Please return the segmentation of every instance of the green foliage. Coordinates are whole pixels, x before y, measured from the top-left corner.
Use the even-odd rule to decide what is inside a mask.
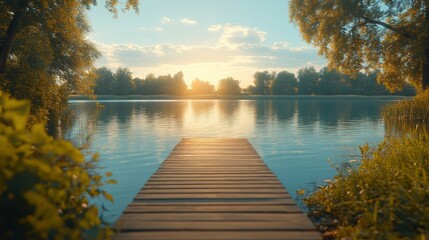
[[[59,118],[63,118],[67,109],[67,96],[71,93],[92,94],[93,76],[90,71],[94,61],[99,55],[93,44],[87,39],[86,35],[90,29],[86,16],[86,9],[96,4],[95,0],[18,0],[14,1],[0,1],[0,90],[7,92],[15,98],[31,100],[31,114],[29,125],[51,121],[48,125],[57,128]],[[116,16],[119,2],[115,0],[106,0],[104,6]],[[127,0],[123,10],[128,10],[132,8],[138,12],[138,0]]]
[[[299,83],[298,84],[299,94],[307,95],[311,95],[316,94],[318,90],[317,91],[319,80],[319,75],[315,68],[313,66],[310,66],[299,69],[298,74]]]
[[[102,67],[97,69],[96,68],[95,72],[97,76],[95,82],[94,89],[94,93],[97,94],[112,94],[113,92],[113,88],[115,80],[115,78],[113,72],[105,67]]]
[[[29,130],[26,128],[30,105],[28,101],[10,99],[8,95],[0,92],[0,221],[0,239],[102,239],[111,236],[111,230],[102,224],[96,206],[89,204],[89,198],[98,197],[104,197],[112,201],[112,196],[100,188],[105,184],[115,182],[111,180],[102,183],[102,176],[88,173],[87,169],[92,168],[97,156],[91,161],[85,162],[83,155],[69,142],[62,140],[55,140],[46,134],[42,125],[36,125]]]
[[[183,72],[179,72],[172,76],[168,75],[160,76],[156,77],[152,74],[148,74],[145,79],[136,78],[132,79],[132,74],[128,68],[118,68],[114,75],[111,70],[104,67],[95,70],[97,75],[94,94],[105,95],[129,95],[133,94],[146,95],[184,95],[187,91],[187,86],[184,80]]]
[[[219,80],[218,91],[219,94],[224,95],[238,95],[241,93],[241,89],[239,85],[239,80],[235,80],[231,77],[230,77],[223,79]]]
[[[386,109],[384,115],[389,131],[400,131],[399,135],[388,137],[372,151],[367,144],[360,148],[362,153],[362,160],[360,164],[352,163],[344,169],[340,169],[337,176],[325,186],[319,188],[304,200],[308,208],[310,217],[318,224],[321,231],[326,231],[325,235],[340,239],[344,237],[356,239],[426,239],[429,234],[429,137],[427,130],[427,121],[429,114],[428,102],[429,96],[426,92],[412,100],[396,103]],[[423,124],[426,128],[415,128],[415,124]]]
[[[275,79],[276,73],[274,72],[270,73],[267,71],[263,71],[265,72],[256,72],[253,76],[254,80],[254,84],[255,88],[254,89],[254,93],[258,95],[267,95],[271,94],[271,87],[274,77]]]
[[[313,66],[301,68],[298,72],[298,82],[294,75],[285,71],[277,73],[268,73],[268,71],[254,73],[254,80],[255,86],[250,85],[243,91],[247,94],[266,94],[282,95],[289,94],[314,95],[316,94],[321,95],[391,95],[392,93],[387,90],[385,86],[378,84],[376,79],[377,75],[375,71],[368,74],[358,73],[354,79],[335,70],[329,70],[326,66],[317,72]],[[409,85],[405,85],[402,91],[395,92],[398,95],[415,95],[415,89]],[[275,80],[271,81],[272,77]]]
[[[12,4],[16,1],[3,1],[0,8],[1,15],[8,16],[0,20],[1,38],[13,37],[7,56],[7,61],[5,70],[1,77],[1,84],[0,89],[19,99],[27,99],[31,101],[31,112],[30,125],[36,123],[46,123],[53,111],[61,115],[68,102],[64,101],[70,92],[75,91],[81,93],[86,93],[91,82],[87,73],[98,53],[94,47],[86,38],[89,26],[84,15],[83,6],[77,1],[29,1],[20,1],[20,4]],[[5,30],[14,26],[16,34],[12,36]],[[5,50],[5,45],[1,45],[1,51]],[[20,22],[15,26],[14,21]],[[27,8],[26,4],[32,6]]]
[[[361,70],[373,71],[378,69],[378,82],[383,83],[391,90],[400,90],[408,81],[417,87],[427,87],[429,83],[429,74],[424,76],[423,72],[429,72],[429,1],[396,0],[384,1],[379,0],[373,1],[349,1],[327,0],[322,1],[306,0],[291,0],[289,4],[290,20],[298,26],[303,37],[306,42],[319,48],[319,53],[327,58],[330,69],[336,69],[355,78]]]
[[[272,82],[271,89],[271,93],[274,95],[287,95],[296,94],[297,90],[297,85],[298,87],[297,80],[294,74],[286,71],[281,71],[275,75],[274,81]]]
[[[128,68],[123,68],[119,67],[114,75],[115,79],[112,89],[112,93],[116,95],[126,95],[131,94],[134,88],[134,84],[132,80],[132,74],[129,70]]]

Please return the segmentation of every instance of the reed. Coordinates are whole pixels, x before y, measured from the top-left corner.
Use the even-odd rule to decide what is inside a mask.
[[[427,131],[429,130],[429,90],[421,93],[417,96],[411,100],[407,100],[401,101],[397,103],[386,106],[382,113],[386,126],[387,133],[392,134],[404,134],[416,132]]]
[[[396,134],[387,134],[385,140],[372,149],[367,145],[360,147],[362,156],[358,163],[349,163],[344,167],[337,168],[339,172],[332,180],[328,180],[326,186],[321,186],[304,196],[304,202],[308,208],[308,213],[326,239],[429,239],[429,136],[428,131],[429,109],[429,92],[425,92],[412,100],[402,101],[386,108],[383,114],[388,132]]]

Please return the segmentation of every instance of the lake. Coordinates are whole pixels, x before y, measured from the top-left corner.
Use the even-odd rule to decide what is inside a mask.
[[[160,165],[177,143],[184,137],[245,137],[249,140],[267,164],[294,198],[296,190],[311,188],[336,174],[336,170],[331,165],[359,158],[359,146],[367,143],[374,145],[383,139],[385,131],[383,122],[379,114],[384,106],[392,102],[394,98],[389,100],[369,97],[332,97],[316,98],[309,97],[265,100],[115,100],[104,100],[98,101],[104,106],[102,110],[96,112],[96,103],[92,101],[70,101],[70,105],[75,114],[73,127],[66,137],[78,143],[90,135],[90,151],[100,153],[99,172],[111,171],[118,184],[109,186],[105,189],[114,196],[114,204],[101,200],[96,200],[98,205],[103,205],[110,210],[102,215],[108,222],[114,222],[139,190]]]

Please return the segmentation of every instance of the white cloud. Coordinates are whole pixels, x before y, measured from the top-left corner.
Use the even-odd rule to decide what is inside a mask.
[[[281,49],[285,49],[289,48],[289,46],[287,42],[276,42],[270,47],[275,50]]]
[[[163,29],[159,27],[155,27],[154,30],[161,32],[163,31]]]
[[[249,27],[232,24],[226,24],[222,26],[217,30],[222,32],[222,33],[218,41],[218,46],[233,49],[254,47],[261,45],[265,41],[265,37],[266,33],[256,28],[249,28]]]
[[[192,25],[198,23],[196,21],[191,19],[185,18],[181,19],[180,21],[184,24]]]
[[[216,25],[211,25],[208,29],[208,31],[212,31],[215,32],[219,31],[222,27],[222,25],[220,24],[214,24]]]
[[[161,20],[161,23],[166,24],[174,22],[173,21],[173,20],[169,18],[164,16]]]
[[[241,81],[242,88],[252,83],[254,72],[263,70],[276,71],[286,70],[296,73],[298,69],[307,66],[310,61],[317,69],[326,65],[326,60],[317,55],[317,50],[306,46],[298,48],[291,47],[285,42],[277,42],[269,45],[265,41],[267,33],[256,28],[230,24],[223,25],[212,25],[207,29],[216,33],[216,41],[198,45],[160,44],[149,46],[144,46],[133,44],[109,44],[95,43],[102,53],[102,57],[97,62],[97,66],[105,66],[114,69],[120,66],[128,66],[136,77],[143,77],[149,73],[161,75],[183,71],[186,79],[190,81],[197,77],[201,79],[210,81],[215,85],[220,78],[231,76]]]

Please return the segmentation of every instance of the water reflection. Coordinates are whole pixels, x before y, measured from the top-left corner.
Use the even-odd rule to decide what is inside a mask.
[[[389,103],[388,101],[362,100],[308,100],[287,99],[283,100],[197,100],[163,101],[103,101],[104,108],[99,114],[95,114],[95,102],[70,102],[71,107],[78,113],[68,137],[72,140],[89,131],[93,136],[91,151],[100,152],[102,171],[111,171],[119,183],[114,186],[109,186],[107,190],[115,196],[115,205],[106,204],[111,211],[105,215],[113,222],[148,178],[156,169],[182,137],[247,137],[268,165],[293,196],[297,188],[308,188],[312,182],[320,182],[335,174],[327,160],[332,159],[335,163],[344,160],[358,153],[357,146],[368,142],[374,144],[383,138],[384,127],[379,115],[382,107]]]

